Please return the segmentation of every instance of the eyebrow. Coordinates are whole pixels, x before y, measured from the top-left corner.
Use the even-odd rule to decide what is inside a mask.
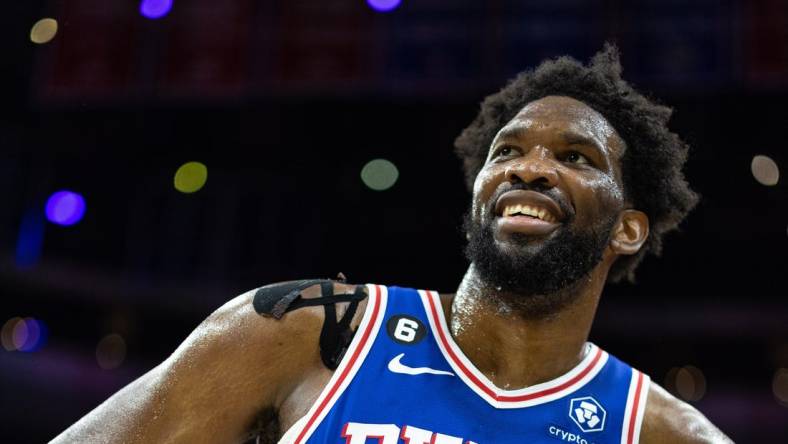
[[[516,139],[521,137],[525,135],[528,131],[527,127],[517,125],[519,126],[510,126],[503,129],[499,132],[495,138],[495,140],[506,139]]]
[[[602,152],[606,151],[599,143],[598,141],[591,137],[587,136],[571,131],[563,131],[560,135],[568,145],[585,145],[593,147]]]

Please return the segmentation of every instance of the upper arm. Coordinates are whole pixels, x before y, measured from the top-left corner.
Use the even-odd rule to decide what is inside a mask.
[[[730,439],[713,424],[700,412],[688,404],[677,399],[657,384],[651,383],[649,392],[647,404],[640,436],[640,442],[644,444],[657,444],[668,443],[688,444],[733,443]]]
[[[260,411],[267,408],[277,409],[294,389],[314,370],[323,368],[319,352],[320,331],[325,319],[323,308],[319,306],[305,307],[286,313],[280,320],[262,316],[255,311],[253,304],[254,290],[232,300],[208,317],[168,360],[167,367],[172,379],[177,380],[178,411],[188,411],[195,423],[199,422],[205,433],[214,434],[219,442],[226,442],[227,437],[246,433]],[[302,292],[304,298],[320,297],[320,287],[312,286]],[[356,286],[334,283],[335,292],[348,291]],[[340,318],[348,304],[337,306],[337,314]],[[362,315],[365,305],[361,305],[355,315]]]
[[[162,377],[169,386],[168,393],[171,399],[166,403],[180,425],[186,426],[189,434],[195,433],[194,427],[205,428],[203,432],[223,437],[245,430],[258,412],[264,408],[276,407],[308,369],[316,364],[318,335],[322,321],[322,311],[311,307],[289,313],[280,320],[263,317],[255,312],[252,305],[253,292],[248,292],[234,299],[209,316],[163,364]]]

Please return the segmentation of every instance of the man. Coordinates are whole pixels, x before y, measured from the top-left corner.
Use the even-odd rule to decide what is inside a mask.
[[[455,295],[374,285],[359,286],[327,281],[305,281],[267,286],[239,296],[208,317],[167,360],[110,398],[54,440],[58,442],[240,442],[257,436],[260,442],[305,443],[364,443],[371,437],[384,444],[420,443],[702,443],[731,442],[698,411],[671,396],[646,376],[586,341],[605,281],[630,278],[644,254],[660,252],[663,235],[676,227],[698,200],[681,175],[688,147],[666,127],[671,109],[651,103],[621,79],[617,49],[607,45],[587,67],[568,57],[542,63],[535,71],[523,73],[483,103],[480,114],[455,142],[474,196],[465,222],[470,266]]]

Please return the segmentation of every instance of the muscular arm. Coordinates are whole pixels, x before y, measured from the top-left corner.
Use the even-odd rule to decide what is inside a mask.
[[[277,409],[302,379],[311,371],[322,366],[318,351],[319,334],[324,317],[322,307],[307,307],[288,313],[280,320],[262,317],[255,312],[252,303],[254,292],[250,291],[233,299],[208,317],[178,348],[169,358],[121,390],[54,439],[53,443],[105,443],[112,442],[135,443],[215,443],[239,442],[247,436],[258,413],[269,408]],[[316,288],[303,291],[305,296],[320,292]],[[353,287],[335,283],[335,287]]]
[[[690,405],[677,399],[657,384],[652,383],[650,389],[640,437],[640,442],[644,444],[724,444],[733,442],[701,413]]]

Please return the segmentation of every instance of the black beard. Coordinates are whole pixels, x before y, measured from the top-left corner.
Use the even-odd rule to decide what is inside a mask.
[[[495,243],[492,226],[493,220],[489,217],[485,223],[474,223],[470,210],[465,215],[463,227],[468,239],[465,254],[474,267],[485,286],[496,290],[493,294],[503,298],[522,316],[528,318],[544,318],[558,312],[577,298],[581,292],[573,291],[601,260],[615,222],[614,217],[601,222],[587,231],[576,233],[570,229],[572,220],[564,221],[556,236],[545,241],[540,249],[533,251],[533,241],[528,235],[514,233],[508,242],[514,247],[504,251]]]

